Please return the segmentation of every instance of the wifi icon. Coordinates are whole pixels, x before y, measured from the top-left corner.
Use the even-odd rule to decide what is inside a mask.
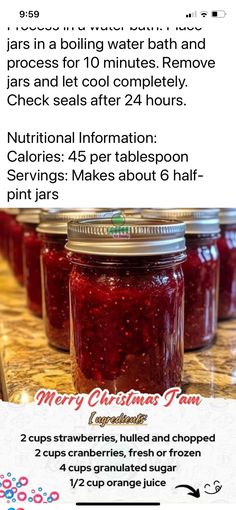
[[[202,11],[200,12],[201,16],[205,18],[208,14],[208,12],[206,11]]]

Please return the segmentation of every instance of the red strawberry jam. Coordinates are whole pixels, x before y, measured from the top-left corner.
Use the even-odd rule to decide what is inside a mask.
[[[40,217],[40,224],[37,230],[41,233],[42,244],[41,259],[41,270],[43,286],[43,314],[46,334],[50,345],[63,350],[69,350],[70,342],[69,298],[69,275],[71,268],[71,264],[67,256],[65,245],[67,238],[67,221],[74,218],[83,218],[90,215],[93,217],[105,210],[88,210],[76,209],[72,210],[60,209],[43,210]]]
[[[219,319],[227,319],[236,317],[236,209],[222,209],[220,213],[221,233],[218,243],[218,247],[220,255],[220,283],[219,306]]]
[[[110,249],[109,226],[105,226],[108,244],[91,234],[93,228],[97,223],[100,233],[104,235],[104,227],[97,222],[88,222],[82,226],[78,227],[78,222],[70,222],[69,227],[67,248],[72,252],[68,255],[73,265],[70,277],[71,321],[71,346],[73,377],[76,390],[87,393],[96,386],[109,389],[112,393],[133,389],[150,393],[161,393],[170,387],[180,385],[183,360],[183,309],[184,283],[181,262],[185,259],[183,234],[185,227],[181,224],[174,224],[175,236],[182,237],[181,243],[174,238],[169,241],[171,245],[163,247],[164,238],[168,242],[168,228],[172,228],[169,224],[152,222],[150,227],[142,220],[128,218],[128,225],[123,228],[124,238],[120,228],[118,235],[112,228],[112,249]],[[86,229],[83,239],[78,228]],[[96,251],[96,253],[81,253],[85,251]],[[160,233],[163,226],[162,239]]]

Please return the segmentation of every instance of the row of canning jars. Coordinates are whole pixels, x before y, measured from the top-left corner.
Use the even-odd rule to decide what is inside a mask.
[[[220,318],[236,317],[236,209],[225,209],[220,211],[220,229],[218,209],[148,209],[140,211],[140,216],[105,213],[111,218],[103,219],[104,211],[58,210],[41,211],[31,210],[22,211],[15,221],[15,232],[19,232],[21,224],[23,235],[23,262],[26,288],[29,308],[40,316],[41,310],[40,252],[43,289],[43,312],[46,332],[50,345],[67,350],[71,331],[71,350],[74,382],[77,390],[86,392],[95,386],[105,387],[114,392],[127,391],[132,388],[145,392],[163,392],[167,387],[180,385],[183,357],[183,316],[185,329],[184,338],[186,350],[204,347],[213,341],[216,333],[218,301],[220,295],[219,314]],[[220,258],[220,294],[218,292]],[[73,220],[69,225],[67,234],[67,220]],[[18,281],[23,280],[15,271]],[[185,241],[187,246],[187,258],[185,248]],[[185,300],[185,318],[183,313]]]

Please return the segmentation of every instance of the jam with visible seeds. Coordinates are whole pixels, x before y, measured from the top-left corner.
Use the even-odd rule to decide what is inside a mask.
[[[69,328],[69,274],[71,266],[65,249],[66,235],[61,235],[46,234],[41,236],[43,240],[43,245],[41,253],[41,261],[42,281],[43,287],[42,291],[43,299],[43,312],[46,334],[50,344],[55,347],[65,350],[69,350],[70,337]]]
[[[74,253],[70,252],[69,257],[72,261],[73,267],[70,276],[71,332],[71,349],[74,384],[77,391],[87,393],[94,387],[106,388],[113,393],[132,389],[150,393],[161,393],[170,387],[180,385],[183,360],[183,314],[184,282],[182,268],[179,257],[174,254],[167,255],[115,257]]]
[[[221,225],[221,235],[218,241],[218,247],[220,255],[220,282],[219,305],[219,319],[227,319],[236,317],[236,223],[231,225]]]
[[[186,235],[187,253],[187,259],[183,265],[185,284],[185,324],[184,341],[186,350],[190,350],[204,347],[211,343],[216,335],[217,321],[218,298],[219,278],[219,255],[217,245],[217,235],[204,235],[199,234],[195,235]]]
[[[42,242],[36,230],[37,225],[33,224],[24,224],[23,248],[24,270],[24,281],[26,289],[27,301],[27,305],[30,310],[36,315],[40,317],[42,316],[42,302],[41,279],[40,258],[40,254]]]
[[[22,224],[18,223],[15,218],[16,217],[11,217],[8,227],[9,245],[9,259],[11,268],[14,275],[20,285],[23,285],[23,228]]]

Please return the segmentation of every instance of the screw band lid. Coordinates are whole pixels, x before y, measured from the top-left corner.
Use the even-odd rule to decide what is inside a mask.
[[[69,251],[90,254],[121,256],[135,256],[178,253],[185,251],[185,226],[183,222],[174,221],[145,219],[133,217],[125,217],[123,225],[108,219],[101,219],[81,221],[70,221],[68,224],[68,240],[66,247]]]
[[[91,209],[45,209],[41,210],[40,221],[37,231],[41,233],[56,234],[60,234],[67,235],[67,225],[68,221],[77,219],[79,220],[91,218],[102,218],[107,216],[110,217],[116,212],[108,209],[95,208]]]
[[[184,222],[186,226],[186,234],[218,234],[220,230],[219,225],[219,209],[214,208],[185,208],[177,209],[172,208],[168,209],[142,209],[142,216],[145,218],[162,218],[179,220]]]

